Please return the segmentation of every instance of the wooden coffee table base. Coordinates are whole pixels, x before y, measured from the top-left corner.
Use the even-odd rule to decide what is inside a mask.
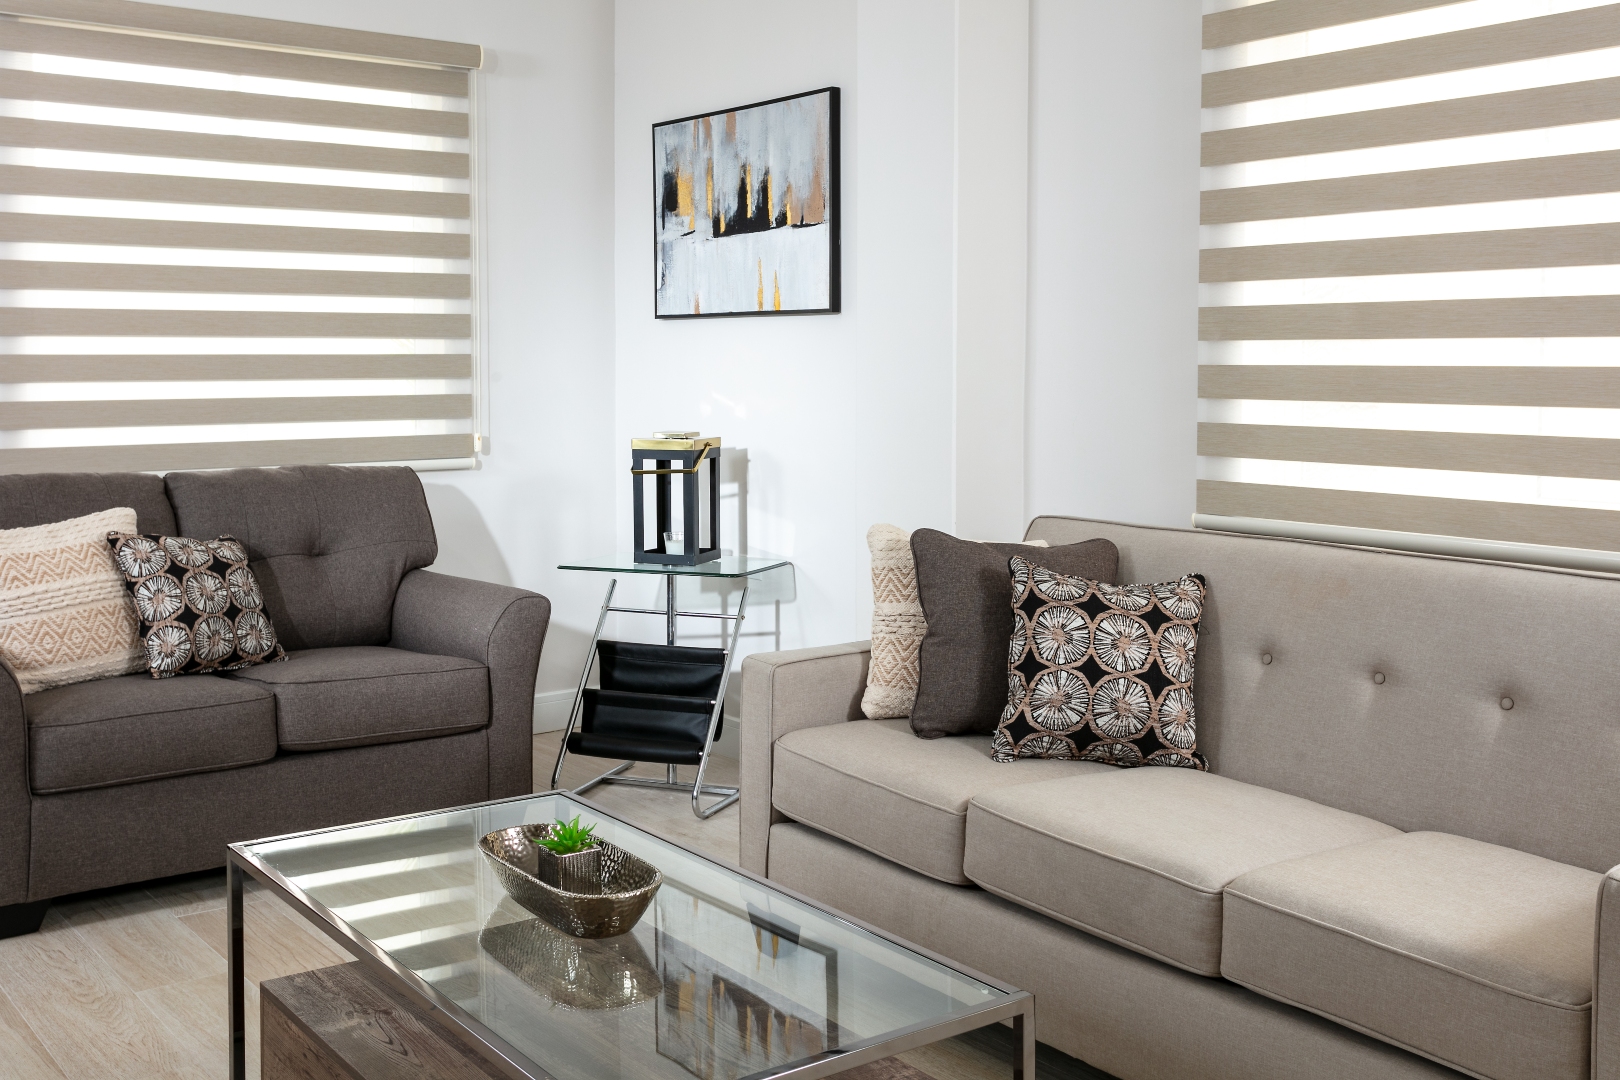
[[[447,1080],[489,1080],[503,1076],[466,1048],[445,1029],[371,976],[358,961],[266,981],[260,985],[261,1015],[261,1080]]]
[[[447,1030],[369,974],[358,961],[274,979],[261,984],[261,1080],[504,1080],[504,1076],[471,1052]],[[839,1074],[836,1080],[933,1080],[925,1073],[892,1056]]]

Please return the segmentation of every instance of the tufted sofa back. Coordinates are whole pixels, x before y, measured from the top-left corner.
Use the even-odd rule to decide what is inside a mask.
[[[0,529],[25,528],[62,521],[118,507],[131,507],[137,511],[138,528],[143,532],[172,534],[175,530],[174,514],[166,496],[162,476],[138,473],[36,473],[0,475]]]
[[[1620,863],[1620,581],[1599,575],[1252,536],[1042,517],[1032,522],[1027,537],[1059,544],[1100,536],[1113,540],[1120,550],[1120,582],[1151,582],[1199,571],[1209,580],[1209,598],[1201,628],[1195,682],[1199,742],[1217,773],[1378,819],[1403,830],[1442,830],[1603,872]]]
[[[437,555],[436,535],[420,481],[411,469],[402,467],[293,466],[280,468],[168,473],[164,480],[181,535],[206,538],[229,533],[245,543],[279,637],[288,649],[384,644],[390,638],[394,597],[405,573],[431,564]]]

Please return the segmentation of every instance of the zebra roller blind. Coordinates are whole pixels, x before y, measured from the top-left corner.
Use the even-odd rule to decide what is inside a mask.
[[[481,63],[479,47],[113,0],[0,0],[0,472],[170,469],[365,461],[466,462],[475,450],[470,71]]]
[[[1620,4],[1559,0],[1273,0],[1245,5],[1209,4],[1204,19],[1198,525],[1616,569],[1620,547]]]

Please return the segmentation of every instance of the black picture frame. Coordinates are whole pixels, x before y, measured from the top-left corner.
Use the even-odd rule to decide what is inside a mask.
[[[654,182],[653,221],[654,317],[661,320],[835,314],[841,312],[841,130],[840,87],[828,86],[812,90],[732,107],[713,110],[655,123],[651,128]],[[661,281],[660,236],[664,197],[663,171],[659,150],[659,130],[674,125],[685,124],[820,95],[828,95],[827,200],[828,285],[826,306],[773,310],[749,310],[678,312],[661,312],[659,297]]]

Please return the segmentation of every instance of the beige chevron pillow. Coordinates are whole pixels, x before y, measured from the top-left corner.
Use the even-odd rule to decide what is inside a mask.
[[[868,683],[862,699],[862,713],[869,719],[909,718],[918,686],[920,645],[927,630],[920,602],[909,532],[892,525],[880,524],[870,527],[866,538],[870,549],[873,599],[872,647]]]
[[[59,523],[0,531],[0,655],[14,672],[23,693],[144,670],[146,666],[133,605],[106,540],[109,532],[134,532],[138,524],[132,508],[116,508]]]

